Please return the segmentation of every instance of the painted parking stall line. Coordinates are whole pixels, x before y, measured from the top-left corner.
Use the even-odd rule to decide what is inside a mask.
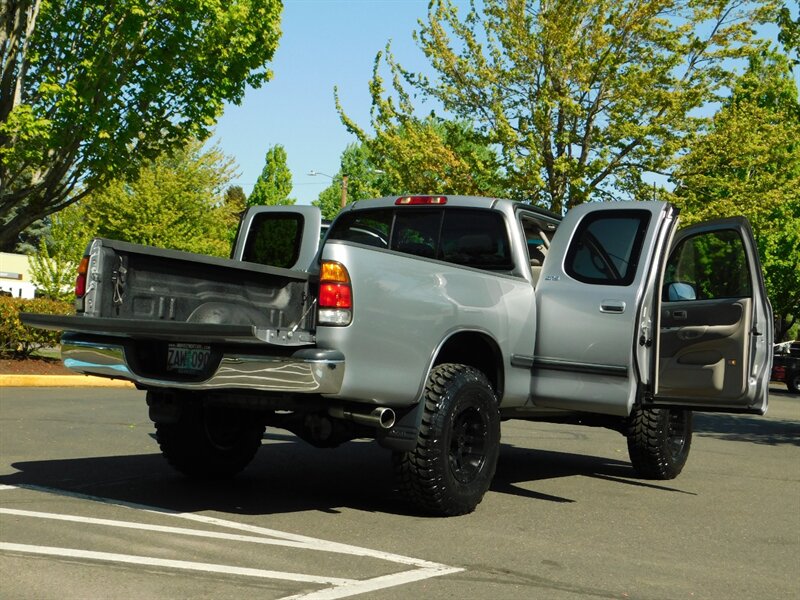
[[[352,582],[352,580],[258,569],[215,564],[112,553],[82,550],[76,549],[0,542],[0,550],[12,552],[82,559],[167,568],[251,577],[283,580],[306,583],[344,585]]]
[[[191,513],[183,513],[166,509],[40,486],[22,484],[17,486],[1,485],[0,490],[22,489],[111,505],[127,509],[191,521],[217,527],[242,531],[244,534],[138,523],[125,520],[103,519],[73,515],[5,508],[0,508],[0,513],[23,518],[44,519],[98,526],[143,530],[153,532],[286,547],[382,560],[413,568],[398,572],[366,579],[351,579],[186,561],[35,545],[0,543],[0,550],[20,553],[152,566],[173,569],[281,580],[331,586],[322,589],[290,596],[284,600],[334,600],[460,572],[464,569],[411,557],[334,542],[233,521]]]

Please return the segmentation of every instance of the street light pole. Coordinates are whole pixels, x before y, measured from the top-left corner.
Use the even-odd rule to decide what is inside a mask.
[[[347,205],[347,196],[349,175],[343,173],[342,177],[341,192],[341,201],[340,203],[342,209]],[[309,176],[317,176],[319,175],[330,178],[332,182],[336,180],[333,176],[313,170],[308,173]],[[382,174],[385,172],[380,169],[369,169],[369,173]]]
[[[342,177],[341,192],[341,208],[345,208],[347,201],[347,191],[348,181],[349,175],[343,173]],[[313,170],[308,173],[309,176],[316,176],[320,175],[329,178],[332,182],[336,180],[333,176]]]

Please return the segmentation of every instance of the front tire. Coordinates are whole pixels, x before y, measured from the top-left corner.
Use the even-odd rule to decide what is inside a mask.
[[[653,408],[649,409],[635,408],[630,418],[627,433],[627,440],[630,459],[637,474],[645,479],[667,480],[675,478],[682,470],[688,458],[692,437],[692,412],[688,410]]]
[[[499,453],[500,433],[500,420],[496,396],[485,375],[475,368],[458,364],[441,364],[432,370],[425,388],[424,399],[424,412],[415,450],[408,452],[397,452],[393,454],[394,469],[401,491],[419,508],[426,512],[442,516],[454,516],[472,512],[481,501],[493,478]]]
[[[156,423],[156,436],[163,455],[171,466],[183,474],[193,478],[212,479],[232,477],[245,468],[250,462],[260,446],[265,426],[247,412],[225,407],[201,406],[193,407],[185,406],[177,422]]]

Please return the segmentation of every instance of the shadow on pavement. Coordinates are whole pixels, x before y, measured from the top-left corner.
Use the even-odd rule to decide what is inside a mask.
[[[20,472],[0,477],[0,484],[43,487],[65,492],[105,498],[118,502],[155,506],[176,512],[194,512],[210,510],[234,514],[278,514],[311,510],[338,513],[340,506],[370,512],[418,515],[401,497],[394,485],[388,453],[373,442],[349,442],[334,450],[314,448],[289,435],[268,434],[264,444],[251,465],[235,478],[228,480],[204,481],[187,479],[170,468],[159,454],[97,457],[21,462],[11,465]],[[681,491],[636,480],[634,472],[628,463],[596,457],[515,447],[503,444],[497,471],[491,489],[495,492],[554,502],[573,502],[577,501],[523,489],[518,484],[563,477],[584,476],[667,491]]]
[[[537,499],[564,503],[575,502],[575,500],[544,494],[519,487],[520,483],[564,477],[579,476],[601,479],[614,482],[664,491],[688,494],[682,490],[656,483],[638,480],[635,472],[629,462],[593,456],[542,450],[534,450],[503,445],[496,475],[491,487],[492,491]]]
[[[758,444],[775,446],[783,444],[800,446],[800,421],[778,420],[771,420],[765,417],[744,415],[696,413],[694,417],[694,435],[708,437],[729,441],[740,441]]]

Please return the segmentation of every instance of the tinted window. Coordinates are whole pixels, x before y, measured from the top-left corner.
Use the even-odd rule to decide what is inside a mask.
[[[650,213],[642,210],[622,210],[588,215],[579,226],[566,256],[566,272],[577,280],[587,283],[609,285],[629,285],[634,281],[640,257],[642,245],[649,221]]]
[[[350,241],[381,248],[388,248],[388,242],[394,211],[382,209],[367,211],[356,211],[348,213],[337,219],[329,235],[329,239],[336,239]]]
[[[751,296],[752,292],[745,250],[738,232],[731,230],[724,230],[695,235],[682,241],[673,251],[668,262],[665,275],[664,300],[697,300],[721,298],[738,298]]]
[[[260,264],[285,268],[291,268],[296,262],[299,255],[302,238],[304,220],[300,214],[278,213],[263,213],[255,215],[251,223],[242,260]]]
[[[440,248],[440,258],[448,262],[489,270],[511,270],[513,266],[504,220],[500,214],[487,211],[457,210],[445,211]]]
[[[484,210],[452,208],[444,209],[385,208],[376,210],[356,211],[343,215],[335,223],[327,239],[345,240],[393,250],[426,258],[433,258],[461,265],[490,270],[509,270],[513,267],[509,243],[503,218],[500,214]]]
[[[428,210],[416,211],[412,210],[396,211],[394,227],[391,240],[391,248],[404,253],[429,258],[436,257],[443,211],[439,210],[432,211]]]

